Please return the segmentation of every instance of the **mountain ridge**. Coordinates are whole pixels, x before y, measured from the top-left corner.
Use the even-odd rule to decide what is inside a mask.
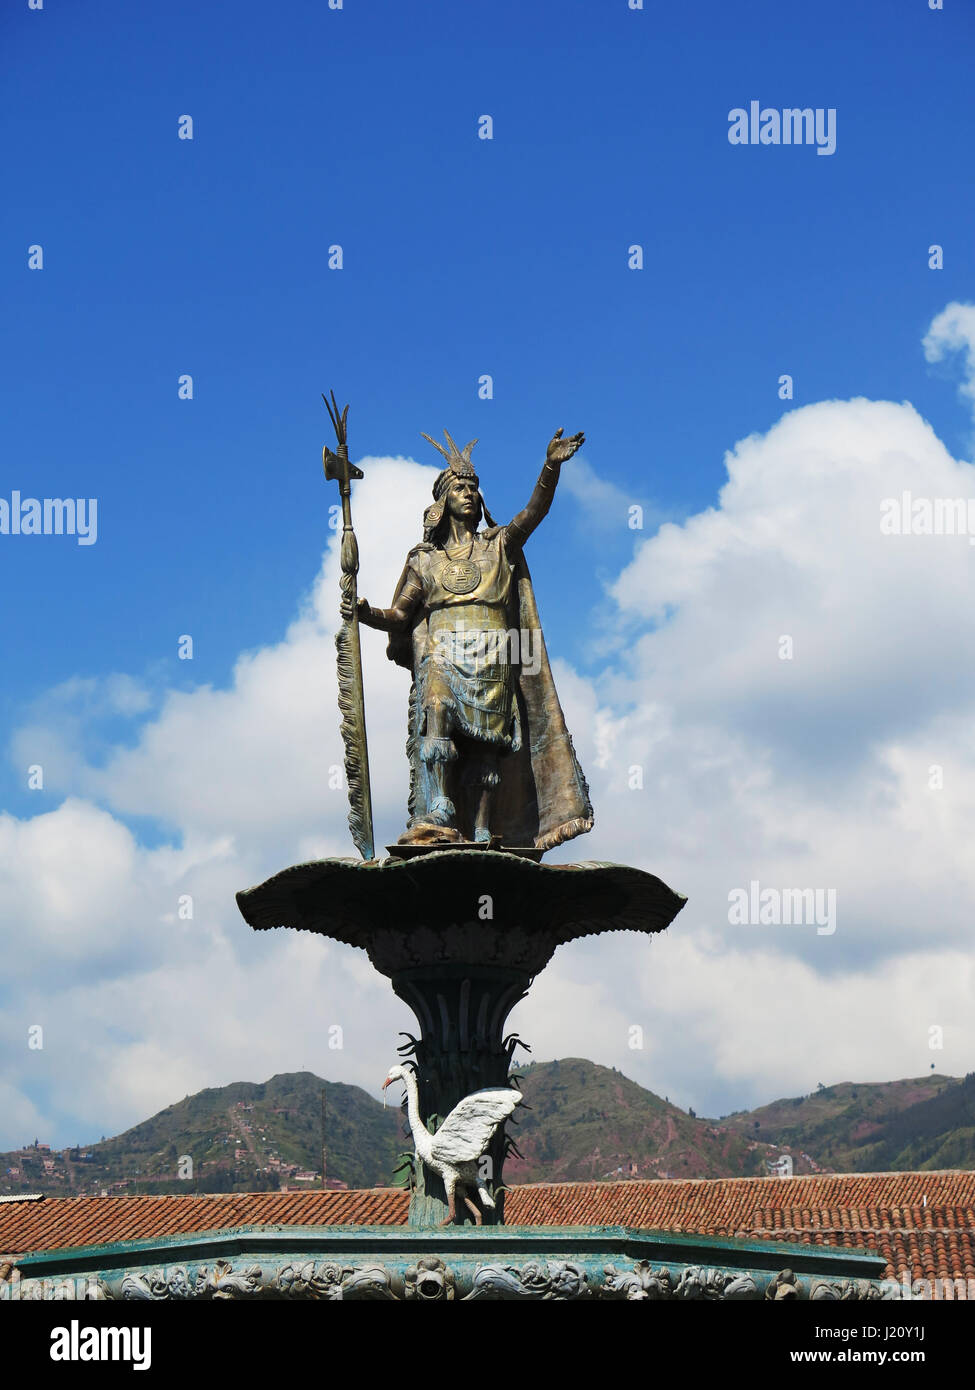
[[[512,1073],[525,1098],[510,1129],[517,1148],[504,1167],[507,1184],[649,1178],[714,1178],[755,1176],[785,1168],[794,1173],[908,1171],[975,1167],[975,1072],[961,1079],[936,1075],[869,1083],[845,1082],[715,1119],[685,1111],[614,1069],[573,1057],[522,1066]],[[131,1192],[175,1193],[309,1189],[323,1186],[321,1130],[322,1090],[326,1107],[325,1183],[329,1186],[367,1187],[391,1185],[402,1154],[413,1148],[401,1108],[386,1109],[362,1088],[303,1072],[276,1074],[263,1083],[235,1082],[185,1097],[115,1137],[58,1151],[38,1143],[0,1154],[0,1196],[37,1192],[55,1195]]]

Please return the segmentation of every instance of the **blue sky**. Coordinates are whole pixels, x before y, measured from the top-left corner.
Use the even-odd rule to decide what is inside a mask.
[[[181,839],[160,808],[55,774],[43,802],[26,788],[18,729],[56,723],[90,771],[141,739],[141,723],[172,691],[230,687],[238,655],[277,643],[319,575],[332,496],[319,462],[330,427],[318,393],[332,386],[350,404],[351,455],[437,461],[419,431],[481,439],[475,454],[489,506],[501,520],[524,504],[554,427],[587,432],[582,468],[533,542],[530,558],[550,648],[583,681],[600,682],[607,658],[593,636],[625,620],[611,595],[635,555],[626,506],[645,505],[648,538],[662,519],[679,523],[718,505],[727,451],[797,407],[857,397],[912,404],[955,458],[969,457],[971,426],[956,355],[928,364],[921,340],[944,306],[973,298],[975,194],[966,163],[975,140],[970,73],[975,10],[957,0],[932,13],[925,0],[678,5],[602,0],[469,5],[352,0],[333,12],[322,1],[45,4],[31,12],[24,0],[3,12],[5,169],[0,269],[5,306],[0,338],[5,401],[0,495],[97,497],[98,543],[84,548],[67,537],[0,537],[5,653],[0,719],[11,752],[0,764],[0,808],[23,820],[82,793],[154,847]],[[728,112],[755,99],[765,107],[836,108],[837,149],[729,145]],[[105,699],[102,682],[113,673],[133,682],[130,699]],[[390,599],[364,567],[360,587],[375,604]],[[194,636],[193,666],[175,659],[181,633]],[[44,270],[27,269],[28,246],[43,245]],[[193,374],[194,400],[177,399],[180,374]],[[643,245],[644,270],[628,269],[627,247]],[[928,269],[930,244],[944,245],[944,270]],[[791,404],[777,397],[781,373],[796,381]],[[373,522],[363,497],[356,524],[364,540]],[[343,246],[344,268],[327,269],[328,246]],[[641,615],[651,635],[672,607]],[[492,375],[494,399],[478,400],[478,378]],[[477,139],[481,115],[493,116],[494,139]],[[178,119],[193,116],[193,140],[177,139]]]
[[[418,431],[481,437],[478,455],[490,504],[501,513],[521,506],[552,428],[584,428],[601,477],[677,516],[713,500],[727,447],[779,417],[778,375],[794,375],[797,403],[853,394],[911,400],[952,439],[961,429],[953,387],[924,368],[917,339],[940,305],[969,291],[975,269],[972,186],[962,167],[971,140],[970,61],[975,13],[956,2],[933,14],[922,0],[845,4],[694,5],[556,4],[322,4],[198,4],[49,3],[41,13],[6,7],[3,379],[7,396],[4,476],[24,493],[98,495],[101,537],[89,550],[56,541],[0,547],[3,580],[22,596],[6,613],[9,649],[20,652],[5,689],[13,702],[75,672],[145,668],[172,655],[174,632],[198,631],[195,676],[221,682],[237,650],[277,633],[316,563],[327,496],[318,461],[328,424],[317,393],[331,385],[350,402],[353,451],[434,459]],[[563,537],[540,533],[534,558],[548,621],[573,659],[585,659],[584,632],[560,615],[559,589],[568,582],[574,606],[592,601],[602,560],[619,561],[627,535],[575,532],[579,564],[548,574]],[[729,146],[727,111],[754,98],[769,106],[837,107],[837,151]],[[926,269],[931,242],[948,247],[942,273]],[[27,245],[44,245],[44,272],[26,270]],[[494,400],[478,401],[475,383],[487,371],[495,380]],[[627,270],[626,246],[645,246],[645,270]],[[345,270],[327,271],[326,247],[343,245]],[[495,140],[477,140],[477,116],[494,115]],[[180,373],[194,375],[194,401],[176,399]],[[177,118],[193,115],[194,140],[177,140]]]

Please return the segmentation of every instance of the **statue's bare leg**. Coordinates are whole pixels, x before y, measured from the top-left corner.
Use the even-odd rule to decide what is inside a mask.
[[[457,748],[450,737],[447,711],[438,705],[431,705],[426,710],[426,734],[421,738],[420,757],[426,767],[430,790],[426,814],[421,819],[423,823],[442,826],[452,826],[456,818],[456,809],[447,792],[447,765],[458,758]]]
[[[490,810],[493,798],[494,788],[482,788],[478,801],[475,823],[474,836],[474,843],[487,843],[491,840],[490,819]]]
[[[475,817],[474,839],[476,843],[487,843],[491,840],[490,815],[495,790],[500,780],[497,754],[493,752],[485,752],[480,755],[477,776],[477,781],[480,788]]]

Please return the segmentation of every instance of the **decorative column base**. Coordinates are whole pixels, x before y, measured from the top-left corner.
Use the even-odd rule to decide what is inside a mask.
[[[392,975],[393,990],[411,1007],[420,1025],[420,1038],[410,1036],[399,1052],[416,1065],[421,1119],[433,1133],[462,1098],[480,1089],[508,1087],[513,1054],[520,1042],[516,1035],[504,1037],[505,1022],[512,1008],[527,995],[532,976],[521,970],[481,965],[446,964],[416,967]],[[448,1211],[442,1180],[423,1164],[415,1164],[409,1225],[428,1226],[443,1223]],[[483,1209],[484,1225],[503,1224],[504,1191],[500,1177],[509,1142],[501,1131],[497,1133],[482,1162],[482,1174],[496,1207]],[[464,1225],[475,1220],[466,1207],[458,1214]]]

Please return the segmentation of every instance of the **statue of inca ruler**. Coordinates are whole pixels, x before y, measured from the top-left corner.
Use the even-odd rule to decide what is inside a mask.
[[[473,844],[548,849],[593,828],[593,815],[586,784],[556,694],[523,547],[551,506],[562,465],[585,442],[582,432],[565,439],[560,428],[548,446],[546,461],[527,506],[505,526],[497,525],[486,508],[470,458],[475,439],[459,450],[446,430],[447,449],[425,435],[447,462],[433,485],[434,500],[423,515],[423,540],[410,551],[390,608],[381,611],[358,599],[358,621],[391,634],[386,655],[412,672],[407,750],[411,766],[408,830],[400,837],[400,844]]]

